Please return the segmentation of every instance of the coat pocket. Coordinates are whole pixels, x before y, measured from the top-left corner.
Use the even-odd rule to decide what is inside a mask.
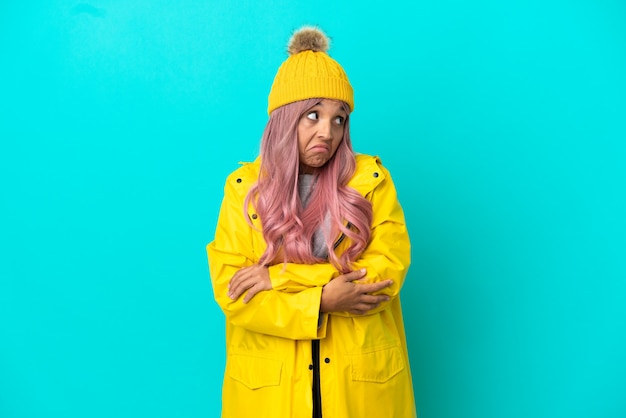
[[[394,376],[402,371],[405,367],[404,357],[399,346],[385,346],[375,348],[350,355],[351,369],[351,376],[354,381],[374,382],[381,383],[388,381]]]
[[[226,372],[228,376],[237,381],[243,384],[250,389],[257,389],[268,386],[276,386],[280,384],[282,367],[282,362],[277,360],[247,355],[233,354],[228,357]]]

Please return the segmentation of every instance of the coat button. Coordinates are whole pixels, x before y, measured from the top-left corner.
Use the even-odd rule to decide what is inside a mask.
[[[236,181],[237,183],[241,183],[242,181],[242,179],[241,178],[237,178]]]
[[[252,214],[251,217],[253,219],[257,219],[258,215],[257,217],[257,214]]]
[[[324,362],[328,364],[329,362],[330,364],[330,359],[328,358],[326,358],[325,357]]]
[[[308,368],[310,369],[308,370],[312,370],[313,369],[313,365],[311,363]]]
[[[379,175],[379,173],[378,172],[374,172],[373,175],[373,177],[377,178]]]

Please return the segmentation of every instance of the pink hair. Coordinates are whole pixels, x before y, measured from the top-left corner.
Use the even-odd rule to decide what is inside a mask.
[[[301,203],[298,192],[299,158],[297,135],[298,122],[305,112],[319,102],[319,99],[310,99],[292,103],[275,109],[271,114],[262,138],[260,155],[261,165],[258,182],[252,187],[246,198],[245,207],[252,201],[262,222],[262,231],[267,247],[258,264],[267,265],[285,262],[312,264],[327,261],[313,255],[312,238],[315,231],[322,227],[326,216],[330,214],[331,228],[325,239],[330,261],[341,273],[350,272],[350,267],[368,244],[372,219],[372,204],[353,189],[346,186],[356,170],[356,162],[349,134],[349,117],[345,120],[343,138],[334,155],[316,174],[315,186],[306,209]],[[335,241],[341,234],[351,242],[348,248],[339,256],[334,252]],[[349,115],[351,109],[343,102],[343,110]]]

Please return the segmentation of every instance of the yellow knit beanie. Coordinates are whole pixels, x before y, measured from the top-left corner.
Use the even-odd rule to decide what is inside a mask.
[[[288,47],[289,56],[279,68],[274,80],[268,99],[268,114],[278,107],[297,101],[313,98],[324,98],[340,100],[346,102],[352,111],[354,107],[353,89],[343,68],[326,53],[329,46],[329,39],[320,29],[313,27],[303,27],[294,33],[289,42]]]

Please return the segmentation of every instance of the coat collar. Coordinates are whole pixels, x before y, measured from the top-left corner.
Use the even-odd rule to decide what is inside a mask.
[[[381,182],[386,178],[386,173],[379,157],[363,154],[356,154],[356,169],[352,179],[348,182],[348,186],[356,190],[361,194],[365,196],[375,188]],[[241,167],[236,171],[237,174],[233,177],[237,179],[237,183],[246,190],[257,180],[260,167],[260,159],[258,156],[255,161],[250,163],[240,162]]]

